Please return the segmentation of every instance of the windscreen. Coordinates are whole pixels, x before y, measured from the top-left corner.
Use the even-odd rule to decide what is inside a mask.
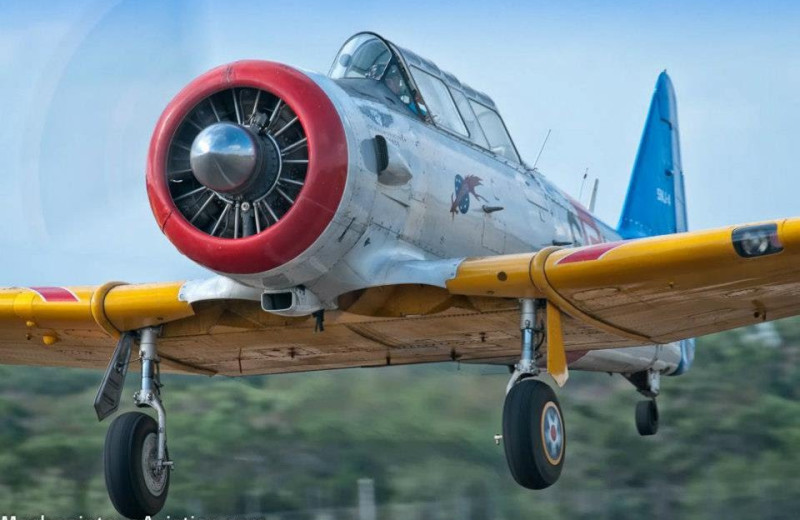
[[[350,39],[343,47],[335,59],[329,74],[333,79],[350,78],[363,78],[378,79],[382,77],[392,57],[392,53],[383,41],[371,34],[360,34]]]

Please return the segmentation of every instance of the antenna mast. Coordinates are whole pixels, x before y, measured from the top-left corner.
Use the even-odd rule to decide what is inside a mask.
[[[535,170],[537,165],[540,158],[551,133],[551,129],[548,129],[548,131],[541,147],[534,163],[532,169]]]

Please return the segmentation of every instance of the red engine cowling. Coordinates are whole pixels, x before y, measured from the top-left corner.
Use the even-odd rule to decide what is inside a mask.
[[[341,119],[330,99],[311,78],[290,66],[264,61],[242,61],[213,69],[194,80],[171,101],[158,121],[150,144],[146,178],[149,201],[159,226],[178,250],[194,261],[217,272],[229,274],[254,274],[269,271],[287,263],[311,246],[330,223],[342,199],[348,170],[346,137]],[[243,189],[221,190],[197,172],[196,156],[209,148],[199,135],[213,125],[240,131],[260,151],[258,173]],[[220,170],[220,179],[228,179],[222,167],[212,161]],[[236,144],[227,143],[230,150],[236,151]]]

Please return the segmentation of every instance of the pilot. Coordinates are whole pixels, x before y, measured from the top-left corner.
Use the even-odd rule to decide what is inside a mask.
[[[426,111],[419,108],[412,98],[411,93],[403,78],[399,68],[396,64],[392,64],[388,69],[383,79],[384,83],[401,101],[404,104],[415,114],[424,116]]]

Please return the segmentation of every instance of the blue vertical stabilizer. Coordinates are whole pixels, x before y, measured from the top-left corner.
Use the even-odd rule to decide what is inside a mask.
[[[625,239],[667,234],[686,231],[687,225],[683,175],[680,150],[676,100],[671,80],[665,70],[659,76],[651,103],[646,123],[634,165],[631,179],[618,227],[619,234]]]

